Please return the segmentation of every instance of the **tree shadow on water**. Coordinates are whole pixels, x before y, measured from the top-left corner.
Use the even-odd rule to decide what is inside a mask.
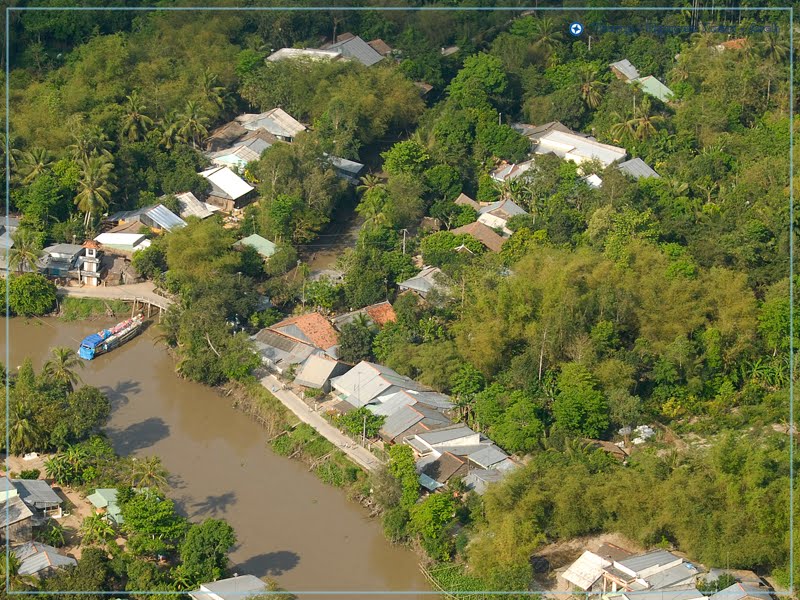
[[[250,558],[243,562],[236,565],[232,570],[240,574],[251,574],[257,577],[263,577],[267,576],[272,577],[279,576],[296,567],[299,563],[300,556],[294,552],[284,550],[257,555]]]
[[[192,518],[200,515],[204,516],[217,517],[220,513],[224,513],[231,506],[236,503],[236,494],[232,491],[217,495],[208,495],[205,499],[195,503],[191,506],[194,510]]]
[[[152,446],[157,442],[169,436],[170,429],[163,419],[156,417],[152,417],[140,422],[130,425],[123,429],[113,429],[109,431],[109,436],[118,454],[125,456]]]
[[[112,411],[126,405],[130,402],[129,396],[138,394],[141,390],[139,382],[131,380],[118,382],[114,387],[108,386],[101,386],[100,391],[107,396],[111,404]]]

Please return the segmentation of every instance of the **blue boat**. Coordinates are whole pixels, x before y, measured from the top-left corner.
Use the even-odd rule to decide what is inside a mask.
[[[104,329],[88,336],[81,342],[78,353],[80,357],[86,360],[91,360],[96,357],[110,351],[128,341],[139,333],[144,322],[143,315],[139,314],[132,318],[122,322],[109,329]]]

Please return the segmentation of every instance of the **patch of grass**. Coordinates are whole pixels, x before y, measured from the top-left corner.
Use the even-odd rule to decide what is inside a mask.
[[[80,298],[72,298],[68,297],[61,300],[61,314],[60,318],[65,321],[71,321],[85,319],[96,316],[105,316],[109,309],[112,311],[114,316],[125,315],[130,311],[126,303],[119,300],[111,300]]]

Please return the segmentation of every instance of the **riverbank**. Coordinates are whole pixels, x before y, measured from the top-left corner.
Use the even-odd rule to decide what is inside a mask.
[[[119,349],[84,364],[79,374],[85,383],[99,388],[111,398],[112,411],[106,432],[120,456],[160,456],[169,474],[169,495],[175,499],[179,512],[194,522],[210,517],[226,519],[235,529],[239,542],[230,554],[232,571],[277,579],[284,589],[307,591],[407,591],[431,589],[418,567],[418,557],[407,548],[387,543],[380,522],[355,501],[365,489],[352,480],[366,481],[363,471],[335,452],[312,468],[312,464],[336,449],[304,425],[290,428],[298,422],[253,379],[252,384],[259,393],[248,415],[237,395],[176,377],[174,361],[158,338],[158,328],[151,327]],[[75,347],[86,334],[120,320],[98,316],[92,323],[66,322],[56,318],[29,319],[13,318],[8,323],[11,367],[21,364],[25,356],[32,357],[35,369],[40,369],[52,346]],[[277,414],[273,426],[265,426],[263,416]]]

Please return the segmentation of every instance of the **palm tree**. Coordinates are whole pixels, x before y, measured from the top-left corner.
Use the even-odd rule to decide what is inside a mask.
[[[80,210],[85,213],[84,226],[88,227],[95,213],[105,210],[108,206],[111,194],[116,188],[111,182],[111,175],[114,165],[103,157],[93,157],[83,164],[79,186],[79,191],[74,201]]]
[[[596,109],[599,105],[602,99],[601,90],[606,84],[598,79],[598,70],[590,65],[585,65],[579,72],[580,83],[579,83],[581,95],[587,106],[592,109]]]
[[[385,204],[385,199],[380,191],[376,190],[372,193],[368,193],[363,196],[361,202],[357,205],[356,210],[365,220],[363,225],[365,229],[376,228],[383,224],[388,220],[383,212],[383,208]]]
[[[105,133],[97,126],[84,127],[80,132],[73,135],[74,143],[66,147],[70,152],[73,159],[80,163],[84,163],[94,156],[106,156],[110,161],[111,157],[110,150],[113,146],[112,142],[108,139]]]
[[[30,589],[35,589],[38,582],[38,578],[31,575],[20,575],[19,570],[21,562],[15,552],[9,552],[8,554],[4,553],[0,558],[0,576],[2,579],[4,589],[7,580],[10,590],[15,591]]]
[[[161,131],[161,138],[160,142],[167,150],[171,150],[177,142],[183,141],[179,132],[180,127],[179,118],[175,111],[171,111],[160,121]]]
[[[95,513],[85,518],[81,524],[82,544],[91,544],[99,542],[104,548],[108,541],[114,537],[116,533],[113,527],[105,515]]]
[[[789,55],[789,46],[784,39],[774,32],[770,32],[765,35],[759,45],[764,56],[764,57],[777,63],[782,61]]]
[[[41,174],[47,170],[53,163],[52,157],[47,150],[40,148],[34,148],[29,151],[25,151],[18,153],[17,164],[19,168],[19,174],[22,178],[22,183],[27,184],[32,182]]]
[[[208,133],[207,127],[208,123],[208,118],[202,114],[202,111],[196,102],[190,100],[187,103],[185,110],[179,117],[181,123],[179,127],[178,132],[185,140],[191,140],[193,147],[197,147],[198,141],[204,138]]]
[[[368,174],[360,179],[361,185],[357,186],[356,189],[359,193],[365,194],[370,191],[374,189],[381,189],[385,187],[385,185],[382,180],[377,176],[372,174]]]
[[[228,89],[224,85],[219,85],[218,76],[214,74],[207,68],[202,74],[201,83],[201,89],[207,102],[216,107],[223,113],[232,106],[232,97]]]
[[[534,34],[535,36],[534,47],[543,49],[549,53],[557,47],[563,36],[559,28],[552,19],[546,17],[541,18],[537,18],[534,24]]]
[[[153,125],[153,120],[144,113],[146,107],[141,101],[135,90],[130,96],[126,96],[127,101],[126,112],[123,118],[122,127],[122,134],[127,137],[129,141],[135,142],[143,138],[147,132]]]
[[[52,479],[61,484],[67,483],[71,478],[71,467],[62,453],[44,461],[45,472],[48,478]]]
[[[27,403],[19,400],[10,412],[9,434],[9,453],[14,454],[23,454],[29,451],[38,449],[43,437],[40,429],[33,419],[34,415]]]
[[[615,112],[614,117],[617,122],[611,127],[611,132],[614,137],[618,141],[627,136],[639,141],[647,139],[657,131],[655,124],[665,121],[662,115],[651,114],[652,106],[649,97],[644,97],[639,105],[634,108],[633,116],[629,119],[624,118]]]
[[[41,255],[42,246],[38,238],[34,232],[26,229],[18,229],[11,237],[14,244],[8,250],[8,258],[9,266],[18,268],[18,273],[22,274],[26,269],[31,271]]]
[[[143,459],[133,459],[130,477],[131,487],[155,487],[160,489],[166,486],[168,473],[161,463],[161,459],[157,456],[153,456]]]
[[[76,367],[83,368],[84,364],[78,357],[75,351],[68,347],[56,347],[51,350],[52,358],[45,363],[43,367],[43,373],[53,381],[63,384],[70,392],[74,390],[74,386],[82,381],[75,371]]]

